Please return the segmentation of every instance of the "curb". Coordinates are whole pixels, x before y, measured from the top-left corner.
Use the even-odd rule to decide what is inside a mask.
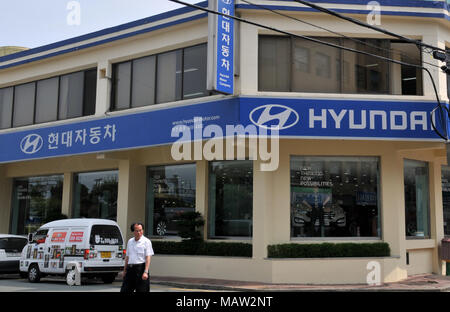
[[[151,282],[151,284],[168,286],[177,288],[188,289],[192,288],[204,290],[228,291],[239,292],[362,292],[366,293],[371,292],[442,292],[450,292],[450,287],[433,289],[417,288],[380,288],[376,287],[370,288],[346,288],[342,287],[330,288],[325,286],[322,288],[284,288],[286,289],[278,288],[263,288],[265,289],[248,288],[229,286],[215,285],[195,284],[164,281],[158,281],[154,282]]]
[[[172,277],[165,279],[165,277],[159,277],[151,278],[151,284],[160,285],[186,289],[192,288],[202,290],[244,292],[362,292],[366,293],[371,292],[431,292],[435,293],[444,292],[450,292],[450,279],[443,280],[439,276],[433,275],[422,275],[424,276],[415,277],[399,282],[383,284],[379,286],[357,285],[318,285],[296,284],[280,284],[258,283],[252,283],[248,286],[238,281],[221,281],[225,284],[220,284],[220,279],[209,284],[207,279],[193,279],[197,282],[191,282],[188,280],[183,281],[177,280]],[[236,286],[231,284],[236,282]]]

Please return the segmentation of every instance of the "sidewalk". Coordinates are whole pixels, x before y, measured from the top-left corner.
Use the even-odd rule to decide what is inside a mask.
[[[411,276],[405,280],[393,283],[386,283],[379,286],[370,286],[366,284],[348,285],[320,285],[298,284],[278,284],[224,280],[196,278],[187,278],[152,276],[151,281],[152,284],[159,284],[181,288],[188,288],[227,291],[263,291],[316,292],[326,291],[327,292],[351,291],[364,292],[380,291],[387,292],[407,292],[411,291],[424,292],[450,292],[450,276],[443,276],[432,274],[425,274]]]

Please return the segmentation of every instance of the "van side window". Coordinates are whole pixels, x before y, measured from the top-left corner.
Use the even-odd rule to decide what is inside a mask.
[[[44,229],[46,230],[41,230],[37,231],[35,235],[34,234],[33,242],[38,244],[45,243],[45,241],[47,237],[48,229]]]

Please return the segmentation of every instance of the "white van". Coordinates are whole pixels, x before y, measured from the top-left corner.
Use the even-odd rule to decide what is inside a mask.
[[[120,229],[116,222],[110,220],[96,219],[67,219],[50,222],[42,226],[33,234],[29,234],[29,241],[22,251],[20,262],[20,271],[27,274],[29,282],[39,282],[41,277],[48,275],[59,275],[66,276],[66,280],[69,285],[74,285],[76,271],[85,277],[99,277],[106,283],[112,283],[118,272],[123,270],[126,251],[124,247],[123,237]]]

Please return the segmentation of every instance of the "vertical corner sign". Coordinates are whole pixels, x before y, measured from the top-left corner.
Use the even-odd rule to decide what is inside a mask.
[[[208,42],[209,46],[208,57],[210,64],[208,67],[208,89],[217,91],[226,94],[234,94],[234,19],[223,16],[209,13],[209,38]],[[209,8],[216,11],[227,15],[234,16],[235,9],[234,0],[209,0]]]

